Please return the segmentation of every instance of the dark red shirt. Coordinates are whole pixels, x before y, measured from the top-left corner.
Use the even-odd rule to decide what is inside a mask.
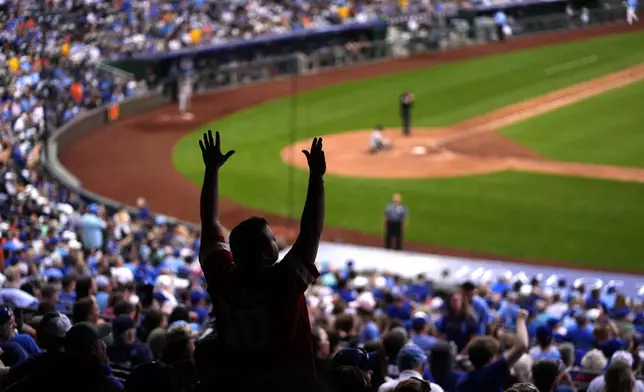
[[[207,283],[207,289],[213,303],[213,309],[216,319],[217,339],[227,365],[234,368],[238,364],[248,371],[249,360],[265,369],[269,367],[292,369],[314,372],[314,357],[310,323],[304,292],[319,276],[319,272],[312,261],[297,260],[294,256],[289,254],[280,262],[271,267],[260,269],[245,269],[235,264],[229,247],[224,238],[219,238],[217,243],[202,249],[200,261]]]

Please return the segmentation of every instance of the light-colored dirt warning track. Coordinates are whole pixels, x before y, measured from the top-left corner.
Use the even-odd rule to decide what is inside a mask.
[[[514,104],[442,129],[414,128],[411,137],[403,137],[398,129],[385,130],[384,135],[392,144],[392,149],[376,154],[370,154],[367,149],[371,131],[359,131],[325,136],[324,140],[328,163],[328,172],[334,175],[375,178],[414,178],[463,176],[513,170],[637,182],[644,182],[644,169],[547,160],[523,146],[502,136],[494,131],[505,126],[522,121],[603,93],[644,79],[644,64],[553,92],[539,97]],[[311,141],[305,140],[286,147],[281,152],[282,159],[287,163],[306,168],[306,162],[300,151],[308,146]]]

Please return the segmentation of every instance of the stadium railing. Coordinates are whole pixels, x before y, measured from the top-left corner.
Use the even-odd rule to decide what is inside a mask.
[[[478,17],[471,21],[458,18],[452,19],[442,26],[428,26],[425,35],[410,35],[405,39],[392,40],[389,36],[378,40],[358,41],[318,47],[313,50],[291,52],[290,54],[243,60],[228,49],[228,61],[208,59],[201,69],[197,63],[197,93],[205,93],[226,88],[237,88],[246,84],[259,83],[280,78],[304,76],[330,68],[346,67],[367,62],[380,61],[402,56],[409,56],[469,44],[487,42],[496,38],[485,22],[486,17]],[[51,175],[63,185],[77,192],[85,199],[103,204],[111,211],[127,208],[132,213],[135,209],[124,204],[101,196],[83,189],[82,184],[59,163],[58,152],[74,139],[109,122],[108,107],[101,107],[94,110],[83,113],[67,124],[51,133],[41,158],[44,165]],[[513,25],[518,35],[611,23],[625,18],[623,10],[608,9],[591,11],[589,23],[585,25],[572,24],[565,14],[534,16],[514,20]],[[160,92],[155,92],[131,99],[119,104],[119,119],[135,115],[168,104],[171,100]],[[157,55],[175,59],[183,53],[179,51],[167,54]],[[192,228],[197,226],[168,217],[172,221],[185,224]],[[474,39],[466,32],[474,28]],[[132,72],[137,78],[142,77]],[[214,53],[220,53],[211,48]],[[264,47],[270,44],[265,42]]]

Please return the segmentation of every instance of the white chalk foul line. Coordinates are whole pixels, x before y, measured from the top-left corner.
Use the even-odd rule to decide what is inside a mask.
[[[544,69],[544,73],[548,76],[561,72],[592,64],[598,61],[599,57],[596,55],[589,56],[574,60],[555,65]]]

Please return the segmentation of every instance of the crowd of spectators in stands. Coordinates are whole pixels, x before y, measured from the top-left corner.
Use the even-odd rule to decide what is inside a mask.
[[[310,28],[321,28],[348,23],[363,23],[392,16],[430,12],[442,8],[441,2],[432,0],[363,0],[359,1],[333,0],[300,1],[292,0],[224,0],[214,1],[198,0],[184,1],[150,0],[146,1],[126,0],[100,1],[48,1],[23,0],[3,2],[1,11],[11,28],[21,23],[37,25],[41,35],[48,35],[47,40],[50,51],[58,51],[63,40],[72,46],[72,56],[82,56],[86,50],[92,60],[121,56],[126,53],[163,52],[198,45],[221,43],[236,39],[246,39],[266,35],[277,35]]]
[[[540,391],[630,391],[644,387],[639,379],[641,367],[640,334],[644,313],[614,288],[587,290],[582,284],[571,288],[563,281],[556,290],[542,289],[539,280],[513,283],[506,279],[479,285],[468,282],[457,284],[446,275],[432,282],[422,275],[413,280],[378,272],[357,272],[350,261],[345,268],[332,270],[321,265],[321,277],[306,293],[311,323],[317,375],[331,391],[424,391],[426,384],[434,391],[500,391],[519,383],[531,383]],[[147,263],[141,260],[124,264],[121,254],[106,252],[97,264],[81,260],[92,251],[74,251],[75,240],[63,239],[53,252],[71,253],[55,263],[46,269],[51,261],[29,257],[33,250],[18,253],[28,262],[12,265],[0,295],[5,303],[0,309],[1,385],[11,391],[28,391],[49,385],[75,389],[73,382],[79,383],[78,388],[142,391],[148,390],[181,391],[197,388],[208,355],[200,352],[216,335],[209,320],[210,301],[204,289],[200,272],[185,249]],[[281,388],[294,388],[288,381],[297,379],[290,374],[278,382]],[[142,271],[156,276],[152,284]],[[249,366],[262,366],[261,362],[249,362]],[[306,388],[288,390],[313,390],[308,383]],[[172,272],[172,263],[180,272]]]

